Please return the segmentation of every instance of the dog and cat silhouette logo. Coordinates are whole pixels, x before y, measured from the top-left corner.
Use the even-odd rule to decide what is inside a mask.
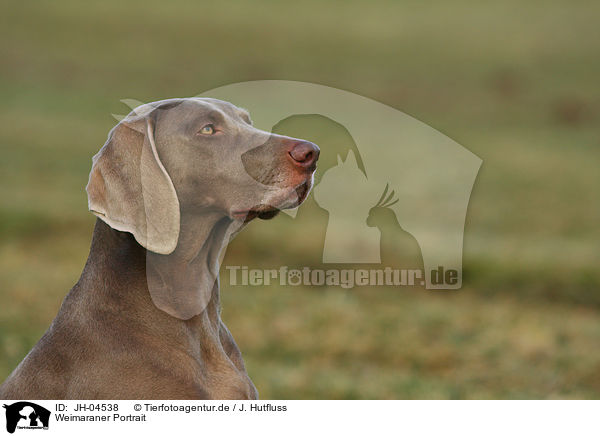
[[[256,126],[272,133],[311,141],[321,148],[312,193],[299,209],[284,211],[296,229],[303,229],[302,248],[302,266],[332,265],[344,269],[368,269],[374,266],[423,271],[422,282],[426,289],[459,289],[462,285],[463,237],[469,200],[482,160],[467,149],[433,128],[392,107],[350,92],[312,83],[280,80],[259,80],[230,84],[204,92],[196,97],[209,97],[231,102],[249,111]],[[281,265],[296,265],[298,256],[295,251],[286,258],[285,254],[276,259]],[[133,109],[143,105],[141,101],[124,98],[123,103]],[[250,240],[258,236],[247,232],[237,238]],[[270,235],[261,232],[262,242],[269,242]],[[113,115],[120,122],[125,116]]]
[[[2,405],[6,410],[6,429],[8,433],[12,434],[18,429],[41,429],[48,430],[51,412],[45,408],[34,403],[28,402],[18,402],[11,405]]]

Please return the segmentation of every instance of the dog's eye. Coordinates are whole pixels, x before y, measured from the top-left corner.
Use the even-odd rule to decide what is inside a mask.
[[[204,135],[212,135],[215,133],[215,129],[213,124],[207,124],[200,129],[199,133],[203,134]]]

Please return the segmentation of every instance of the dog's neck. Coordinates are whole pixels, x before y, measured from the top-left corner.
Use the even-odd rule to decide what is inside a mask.
[[[95,327],[103,323],[117,324],[116,330],[127,336],[121,343],[141,345],[151,353],[169,353],[162,356],[166,365],[175,368],[184,379],[191,383],[191,389],[201,388],[204,396],[211,398],[258,398],[256,390],[246,373],[241,354],[230,333],[220,319],[219,287],[217,281],[211,284],[208,297],[202,312],[186,320],[173,316],[158,308],[151,297],[149,269],[155,267],[148,259],[149,254],[129,233],[116,231],[98,218],[95,228],[89,258],[79,281],[68,295],[53,325],[80,328],[82,324],[96,331],[116,331]],[[232,228],[220,219],[215,221],[213,227],[205,233],[195,233],[206,236],[202,241],[198,240],[195,249],[189,248],[178,253],[171,260],[176,264],[183,262],[190,265],[200,260],[203,266],[207,259],[218,259],[218,251],[228,239]],[[175,270],[185,271],[186,267],[174,266]],[[144,355],[140,356],[140,365],[145,364]]]
[[[187,320],[202,313],[213,297],[212,292],[218,285],[218,277],[220,262],[226,247],[234,233],[241,228],[241,223],[215,212],[199,212],[195,214],[181,214],[180,234],[178,244],[174,252],[166,256],[147,252],[147,270],[148,288],[154,303],[158,308],[179,319]]]
[[[174,253],[167,256],[157,255],[146,250],[128,233],[115,230],[99,219],[96,223],[89,257],[78,285],[73,289],[71,300],[84,301],[85,308],[114,312],[123,317],[131,317],[132,321],[154,330],[158,328],[176,330],[204,343],[217,340],[220,326],[220,310],[218,272],[220,258],[233,230],[231,220],[216,216],[206,216],[195,232],[190,231],[194,222],[198,222],[197,217],[185,217],[182,221],[182,234],[190,235],[181,241]],[[171,311],[185,312],[186,316],[174,316],[157,307],[157,303],[165,305]]]

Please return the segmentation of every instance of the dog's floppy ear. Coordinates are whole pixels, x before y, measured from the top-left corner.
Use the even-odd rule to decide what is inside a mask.
[[[108,141],[94,158],[87,188],[89,210],[114,229],[132,233],[137,241],[148,250],[160,254],[171,254],[177,246],[180,228],[180,214],[179,203],[175,189],[171,179],[160,160],[154,140],[154,131],[156,123],[156,109],[147,106],[137,109],[120,122],[109,134]]]

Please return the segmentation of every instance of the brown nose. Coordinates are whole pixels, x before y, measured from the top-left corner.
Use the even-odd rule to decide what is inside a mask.
[[[297,142],[289,152],[289,154],[295,164],[305,168],[309,168],[315,165],[319,157],[320,151],[319,147],[311,142],[305,141]]]

